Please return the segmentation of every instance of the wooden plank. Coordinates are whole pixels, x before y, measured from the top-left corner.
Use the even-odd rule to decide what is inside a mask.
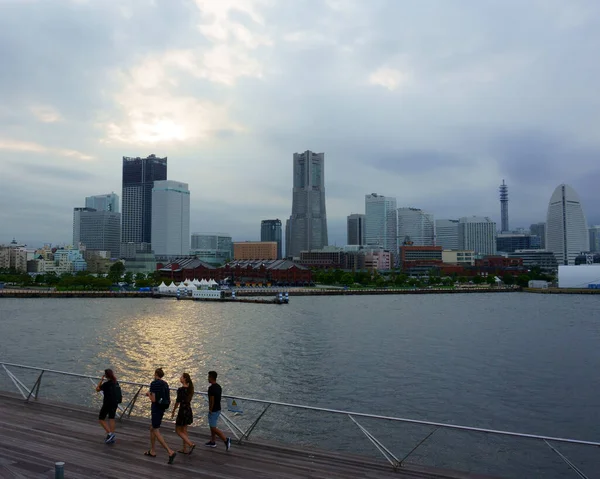
[[[142,455],[149,447],[149,420],[134,418],[117,422],[117,442],[112,445],[104,445],[104,433],[97,421],[97,412],[86,408],[44,401],[32,401],[27,403],[21,398],[8,393],[0,393],[0,478],[42,478],[54,477],[54,462],[65,461],[65,476],[73,479],[95,477],[137,479],[142,475],[162,475],[173,479],[193,477],[227,479],[241,478],[262,479],[296,479],[300,478],[331,479],[357,478],[368,479],[402,478],[425,479],[485,479],[481,476],[412,465],[408,465],[395,472],[383,459],[379,462],[370,458],[347,454],[329,452],[258,441],[246,442],[241,445],[234,444],[228,453],[221,444],[215,450],[204,447],[208,431],[190,429],[190,438],[198,445],[191,456],[178,454],[173,465],[167,465],[167,453],[157,444],[157,458],[152,458]],[[181,439],[174,434],[172,424],[167,422],[161,430],[169,445],[175,450],[180,449]]]

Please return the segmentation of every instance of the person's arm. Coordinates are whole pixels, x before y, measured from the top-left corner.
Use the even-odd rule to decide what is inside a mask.
[[[173,408],[172,415],[173,418],[174,416],[176,411],[180,404],[178,403],[180,402],[176,402]]]
[[[213,412],[214,402],[214,396],[209,396],[209,412]]]
[[[101,387],[104,379],[105,377],[105,375],[103,375],[100,380],[97,386],[96,387],[96,391],[99,392],[101,391]]]
[[[151,384],[147,393],[146,391],[146,396],[149,397],[150,401],[153,403],[156,401],[155,394],[152,390],[152,384]]]

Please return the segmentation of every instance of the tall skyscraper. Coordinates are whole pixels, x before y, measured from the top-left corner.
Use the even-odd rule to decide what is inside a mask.
[[[463,217],[459,219],[459,250],[473,250],[476,254],[487,255],[492,255],[496,253],[496,223],[491,220],[487,217],[481,217],[473,216],[471,217]]]
[[[362,246],[366,244],[365,218],[365,214],[352,214],[347,217],[347,245],[357,245]]]
[[[416,208],[399,208],[396,210],[397,218],[397,244],[400,245],[409,240],[413,246],[435,246],[435,225],[433,215]]]
[[[374,193],[365,196],[365,219],[366,245],[373,246],[396,252],[397,252],[397,231],[396,198],[388,197]]]
[[[308,251],[321,249],[328,244],[327,222],[326,213],[324,178],[324,153],[315,153],[307,150],[303,153],[294,153],[293,158],[293,192],[292,213],[286,224],[286,256],[300,257],[300,251]]]
[[[116,213],[119,213],[119,197],[114,193],[109,193],[111,194],[98,195],[87,197],[85,199],[85,207],[94,209],[100,211],[108,211]]]
[[[501,233],[508,233],[509,231],[508,201],[508,187],[503,179],[503,181],[499,188],[499,193],[501,208]]]
[[[589,234],[587,223],[579,197],[573,188],[565,184],[561,184],[554,191],[551,197],[548,208],[546,225],[546,248],[554,253],[559,265],[573,265],[576,257],[581,253],[589,251]]]
[[[530,234],[536,236],[540,237],[540,249],[546,249],[546,223],[542,222],[530,225]]]
[[[108,251],[111,258],[119,257],[120,252],[121,234],[121,213],[84,207],[74,208],[73,219],[73,245],[76,249],[80,243],[84,245],[88,251]]]
[[[589,242],[590,252],[600,252],[600,225],[596,225],[589,228]]]
[[[282,224],[281,220],[277,219],[270,220],[261,220],[261,242],[277,242],[277,259],[282,259],[283,255],[282,246]]]
[[[167,158],[159,158],[152,154],[146,158],[123,157],[122,202],[122,242],[139,244],[143,243],[152,244],[152,191],[155,181],[167,180]]]
[[[458,237],[458,229],[459,219],[440,219],[435,221],[436,235],[436,245],[441,246],[445,250],[458,250],[458,246],[459,242]]]
[[[152,248],[155,255],[188,255],[190,248],[190,193],[188,189],[188,184],[171,180],[154,181],[154,187],[152,191]]]
[[[224,233],[193,233],[191,239],[191,249],[190,253],[194,255],[201,260],[214,265],[219,265],[231,260],[234,256],[232,237],[228,234]]]

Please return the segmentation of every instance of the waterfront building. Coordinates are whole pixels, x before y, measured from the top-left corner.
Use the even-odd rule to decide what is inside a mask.
[[[503,181],[499,188],[499,193],[501,208],[501,233],[508,233],[509,230],[508,199],[508,187],[503,179]]]
[[[152,249],[155,255],[181,255],[188,254],[190,247],[190,192],[186,183],[172,180],[154,181],[152,193]]]
[[[473,266],[475,263],[475,255],[474,251],[447,250],[442,250],[442,262],[445,264],[450,264],[464,266]]]
[[[443,248],[440,246],[424,245],[402,245],[400,248],[400,267],[402,271],[408,274],[428,274],[434,268],[441,266],[443,262]]]
[[[0,245],[0,269],[13,269],[19,273],[23,273],[27,272],[28,251],[25,249],[25,245],[20,245],[14,240],[8,245]]]
[[[114,193],[100,195],[90,196],[85,198],[85,207],[88,208],[94,209],[98,211],[106,211],[116,213],[120,213],[119,206],[119,196]]]
[[[530,225],[530,234],[536,236],[540,238],[540,249],[544,250],[546,247],[545,240],[546,242],[546,223],[541,222]]]
[[[301,251],[308,251],[322,248],[328,244],[328,239],[325,194],[324,163],[324,153],[315,153],[308,150],[303,153],[293,153],[293,190],[292,213],[286,224],[286,257],[299,257]]]
[[[261,220],[261,242],[268,242],[275,241],[277,244],[277,259],[283,259],[282,242],[282,224],[281,220],[277,219],[272,219],[268,220]]]
[[[589,252],[600,252],[600,225],[596,225],[589,228]]]
[[[236,242],[233,244],[234,252],[234,260],[277,260],[277,242],[274,241],[270,242],[255,242],[247,241],[245,242]]]
[[[365,245],[372,246],[391,251],[397,251],[397,229],[396,198],[388,197],[374,193],[365,196]]]
[[[534,267],[539,267],[541,271],[552,274],[557,271],[558,265],[556,258],[553,252],[547,250],[535,249],[531,249],[529,250],[517,250],[507,255],[510,258],[522,258],[524,267],[530,269]]]
[[[141,251],[146,249],[143,244],[152,244],[152,192],[155,181],[167,180],[167,158],[160,158],[152,154],[146,158],[134,157],[123,157],[122,180],[122,243],[135,243],[137,250]]]
[[[366,229],[365,231],[366,216],[363,214],[352,214],[347,217],[347,245],[357,245],[362,246],[366,244]]]
[[[541,244],[540,238],[537,236],[525,234],[501,233],[496,236],[496,247],[497,251],[506,253],[518,250],[523,250],[540,248]]]
[[[473,250],[476,254],[485,255],[491,255],[496,253],[496,223],[487,217],[481,217],[473,216],[471,217],[463,217],[459,219],[458,230],[459,250]]]
[[[134,275],[138,273],[147,274],[156,271],[157,262],[156,257],[152,252],[138,252],[132,256],[125,259],[124,262],[125,271],[133,274]]]
[[[364,269],[372,271],[389,271],[393,268],[394,260],[394,254],[388,250],[378,249],[371,249],[364,252]]]
[[[558,288],[579,288],[588,289],[592,284],[595,289],[600,283],[600,264],[565,265],[559,264],[558,269]]]
[[[402,244],[409,241],[413,246],[435,246],[435,225],[433,215],[416,208],[399,208],[396,210],[397,238],[397,243]]]
[[[111,257],[117,257],[120,255],[121,243],[121,214],[117,212],[113,212],[107,209],[99,210],[89,207],[75,207],[73,213],[73,245],[79,247],[80,244],[84,246],[86,250],[93,251],[108,251]]]
[[[546,235],[546,247],[555,254],[559,265],[572,265],[576,256],[583,252],[589,251],[589,234],[587,223],[579,197],[573,188],[565,184],[561,184],[554,191],[548,204]]]
[[[435,243],[437,246],[441,246],[445,250],[458,250],[458,233],[459,227],[458,229],[459,219],[440,219],[435,221],[435,235],[436,233]]]
[[[191,239],[191,247],[190,254],[202,261],[217,266],[230,261],[233,257],[233,245],[232,238],[229,234],[223,233],[193,233]]]

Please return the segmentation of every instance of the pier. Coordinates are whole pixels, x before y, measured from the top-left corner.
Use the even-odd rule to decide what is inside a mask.
[[[384,463],[369,458],[257,441],[234,444],[228,453],[221,445],[214,449],[203,447],[209,436],[190,427],[190,438],[197,446],[191,455],[177,454],[173,465],[167,465],[167,453],[157,444],[157,458],[142,455],[149,447],[149,419],[132,418],[122,421],[117,420],[117,442],[108,446],[103,442],[104,434],[97,421],[97,411],[82,407],[39,400],[26,402],[20,396],[0,391],[0,477],[43,479],[53,478],[55,462],[64,462],[65,479],[88,479],[92,477],[113,477],[121,479],[138,479],[142,477],[163,477],[171,479],[208,478],[232,479],[245,478],[286,479],[309,478],[332,479],[353,478],[376,479],[491,479],[491,477],[429,468],[424,466],[406,465],[395,472]],[[178,450],[182,440],[174,434],[174,424],[164,421],[161,430],[169,445]]]

